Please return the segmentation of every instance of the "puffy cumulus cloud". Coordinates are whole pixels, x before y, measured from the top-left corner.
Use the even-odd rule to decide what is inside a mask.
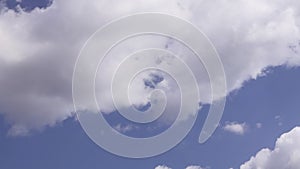
[[[271,150],[267,148],[261,150],[253,157],[248,161],[243,164],[240,168],[243,169],[299,169],[300,167],[300,146],[299,142],[300,138],[300,127],[295,127],[295,128],[288,132],[280,136],[280,138],[276,141],[275,148]]]
[[[13,11],[2,12],[0,16],[0,76],[1,86],[0,111],[12,126],[10,131],[11,135],[23,135],[32,130],[39,130],[45,126],[51,126],[71,116],[73,111],[71,89],[71,79],[76,58],[83,44],[93,32],[112,19],[128,14],[139,12],[162,12],[182,17],[192,22],[205,32],[215,45],[224,64],[228,85],[228,92],[239,89],[245,81],[264,74],[264,70],[269,67],[282,65],[291,66],[300,66],[300,47],[299,43],[300,37],[299,27],[300,21],[299,0],[288,0],[284,2],[277,0],[271,2],[266,0],[240,1],[221,1],[217,0],[205,1],[188,0],[166,1],[145,1],[131,2],[126,0],[102,1],[86,0],[88,1],[55,0],[51,6],[46,9],[36,9],[30,12],[21,11],[17,14]],[[173,52],[185,55],[191,55],[182,47],[169,39],[162,39],[148,38],[148,42],[137,39],[132,41],[135,46],[131,48],[127,45],[121,45],[120,50],[115,50],[115,56],[126,54],[149,45],[154,47],[167,48]],[[210,102],[210,89],[208,77],[204,77],[198,84],[204,104]],[[107,61],[108,69],[102,72],[109,72],[103,77],[109,77],[113,67],[119,63],[118,57],[114,57],[114,59]],[[99,83],[99,93],[102,93],[104,98],[103,102],[106,103],[105,96],[110,95],[108,85]],[[192,62],[189,66],[193,69],[197,69],[202,77],[202,71],[205,76],[205,71]],[[132,98],[140,98],[139,96],[147,96],[150,92],[141,90]],[[105,110],[112,111],[113,107],[109,101]],[[147,103],[147,99],[139,102]],[[168,84],[164,81],[160,85]]]
[[[156,2],[143,1],[132,3],[128,1],[117,1],[113,2],[109,1],[64,1],[56,0],[48,9],[36,9],[30,12],[23,12],[15,13],[15,11],[9,10],[0,15],[0,78],[1,84],[0,91],[1,95],[0,102],[0,113],[4,114],[5,118],[12,126],[9,132],[10,135],[25,135],[32,130],[40,130],[46,126],[52,126],[61,121],[71,116],[73,111],[71,87],[73,69],[76,59],[81,48],[91,34],[109,20],[132,12],[151,11],[158,11],[182,15],[186,16],[185,11],[178,8],[176,3]],[[171,9],[166,9],[167,5]]]
[[[268,1],[253,1],[249,2],[243,1],[236,2],[232,1],[216,1],[205,1],[200,5],[193,8],[196,11],[200,11],[198,15],[203,17],[194,18],[198,24],[210,37],[217,48],[220,54],[226,70],[229,91],[239,88],[247,80],[262,75],[264,69],[271,66],[276,66],[284,64],[291,66],[299,65],[300,58],[298,53],[290,50],[289,46],[294,45],[296,51],[299,51],[299,9],[297,5],[298,1],[287,1],[285,4],[280,1],[274,1],[271,3]],[[197,9],[201,6],[201,10]]]
[[[246,131],[247,127],[246,123],[231,122],[227,122],[223,128],[225,131],[231,132],[238,135],[243,135]]]

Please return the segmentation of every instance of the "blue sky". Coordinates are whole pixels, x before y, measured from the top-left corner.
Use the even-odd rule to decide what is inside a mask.
[[[56,1],[24,1],[1,0],[0,5],[0,72],[1,92],[0,105],[0,169],[22,169],[50,169],[113,168],[168,169],[257,169],[299,169],[300,153],[300,130],[300,90],[300,10],[297,6],[297,1],[290,0],[284,5],[279,1],[272,3],[267,1],[239,2],[235,3],[216,1],[209,2],[179,1],[170,2],[168,9],[163,2],[152,2],[142,1],[139,5],[131,2],[98,2],[91,0],[86,2],[76,1],[72,2]],[[198,138],[210,107],[204,92],[204,105],[200,110],[194,126],[187,136],[174,148],[160,155],[148,158],[136,159],[121,157],[106,151],[93,142],[84,131],[75,115],[72,100],[72,74],[76,58],[83,44],[94,31],[112,19],[132,13],[149,12],[162,12],[182,17],[194,23],[205,33],[215,46],[224,65],[228,86],[228,90],[223,116],[215,132],[209,140],[203,144],[198,144]],[[148,125],[138,125],[134,128],[135,123],[128,123],[109,105],[104,109],[112,111],[104,116],[115,129],[126,135],[134,137],[148,137],[168,129],[170,121],[163,123],[159,121],[154,122],[155,130],[147,130]],[[138,38],[128,43],[139,42],[141,47],[151,45],[162,46],[169,45],[170,50],[181,52],[177,44],[168,40],[145,37],[149,44]],[[165,87],[164,78],[151,72],[149,77],[144,77],[142,85],[145,89],[160,87]],[[114,54],[126,53],[129,47],[125,45]],[[140,109],[149,109],[149,104],[142,99]],[[206,81],[198,85],[206,90]],[[100,93],[108,89],[100,85]],[[218,4],[225,7],[221,9],[217,8]],[[138,96],[145,94],[139,90]],[[250,11],[255,7],[256,12]]]

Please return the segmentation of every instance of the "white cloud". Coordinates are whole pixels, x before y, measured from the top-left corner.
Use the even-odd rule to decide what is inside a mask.
[[[226,131],[231,132],[238,135],[243,135],[246,131],[247,127],[246,123],[231,122],[227,122],[223,128]]]
[[[133,2],[128,0],[102,1],[85,0],[87,1],[56,0],[50,7],[44,10],[36,9],[29,13],[22,12],[17,14],[11,11],[0,14],[0,79],[1,83],[0,90],[1,95],[0,102],[0,111],[12,126],[10,133],[27,132],[31,130],[39,130],[46,126],[51,126],[71,116],[73,111],[71,89],[71,80],[74,64],[79,51],[83,44],[94,31],[112,19],[128,14],[139,12],[164,12],[185,18],[191,21],[206,33],[215,45],[223,61],[227,77],[229,92],[240,88],[245,81],[261,76],[266,68],[279,65],[300,66],[300,47],[299,43],[300,37],[300,4],[298,0],[288,0],[284,2],[277,0],[271,2],[266,0],[240,1],[202,1],[192,0],[162,1],[158,0]],[[152,44],[162,48],[169,42],[165,39],[151,40],[147,43],[133,43],[139,45],[131,48],[125,45],[118,52],[122,55],[133,50]],[[205,79],[198,83],[203,102],[208,103],[210,99],[209,86],[209,80]],[[178,47],[176,43],[170,43],[169,50],[189,55],[184,49]],[[99,92],[106,96],[110,94],[106,85],[100,86]],[[113,110],[112,105],[104,100],[107,110]],[[190,67],[197,70],[199,65],[191,63]],[[145,93],[141,92],[136,94],[137,98]],[[110,65],[117,65],[114,59]],[[240,133],[244,130],[239,129]]]
[[[0,91],[1,95],[0,102],[0,113],[4,114],[5,118],[12,126],[9,131],[10,135],[27,135],[28,131],[33,130],[40,130],[46,126],[52,126],[71,116],[73,109],[71,90],[72,73],[76,58],[82,46],[91,34],[109,20],[122,15],[140,11],[148,11],[152,9],[156,9],[161,12],[176,13],[183,15],[184,11],[178,9],[176,3],[162,4],[167,2],[160,3],[145,1],[137,3],[133,3],[122,1],[113,2],[109,1],[66,1],[56,0],[53,5],[45,10],[36,9],[29,13],[23,12],[17,14],[13,11],[8,11],[0,15],[0,78],[1,84]],[[168,5],[170,9],[163,7]]]
[[[200,166],[193,165],[191,166],[186,167],[186,169],[205,169]]]
[[[126,133],[133,130],[133,129],[137,129],[137,127],[132,125],[126,125],[118,124],[113,128],[122,133]]]
[[[206,169],[202,167],[197,165],[190,165],[192,166],[188,166],[184,169]],[[172,169],[164,165],[160,165],[154,168],[157,169]]]
[[[155,169],[172,169],[168,167],[163,165],[158,165],[160,166],[155,167]]]
[[[300,127],[296,127],[290,131],[289,132],[282,135],[280,137],[276,142],[275,148],[272,150],[265,148],[261,150],[253,157],[248,161],[243,164],[240,168],[243,169],[299,169],[300,167],[300,146],[299,142],[300,138]]]

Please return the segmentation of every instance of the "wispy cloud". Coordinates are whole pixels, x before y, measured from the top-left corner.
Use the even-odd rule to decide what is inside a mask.
[[[262,129],[263,124],[261,123],[256,123],[256,128],[260,129],[261,127]]]

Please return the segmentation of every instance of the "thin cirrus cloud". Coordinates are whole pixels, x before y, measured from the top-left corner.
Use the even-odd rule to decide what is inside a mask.
[[[36,9],[30,12],[20,12],[16,14],[13,10],[7,10],[2,7],[0,17],[0,79],[1,83],[0,90],[1,95],[0,102],[0,111],[11,126],[9,131],[10,135],[25,135],[34,130],[40,130],[47,126],[52,126],[74,115],[73,111],[71,88],[71,82],[74,64],[79,51],[84,43],[93,32],[112,19],[137,12],[162,12],[178,16],[189,20],[201,29],[212,41],[219,53],[227,75],[228,93],[241,87],[246,81],[264,75],[266,68],[282,65],[291,67],[300,65],[300,27],[300,2],[296,0],[289,0],[284,2],[277,0],[271,2],[266,0],[240,1],[199,1],[195,0],[181,1],[141,1],[137,2],[125,1],[88,1],[55,0],[51,6],[46,9]],[[209,81],[199,82],[199,87],[205,89],[209,88]],[[209,103],[209,94],[204,93],[203,103]],[[178,50],[177,45],[169,45],[170,50]],[[109,89],[104,85],[99,91],[104,93]],[[161,46],[165,46],[167,41],[159,40]],[[191,65],[192,68],[200,65]],[[105,108],[111,111],[110,107]],[[145,91],[141,91],[137,96]],[[117,52],[123,53],[123,50]]]

